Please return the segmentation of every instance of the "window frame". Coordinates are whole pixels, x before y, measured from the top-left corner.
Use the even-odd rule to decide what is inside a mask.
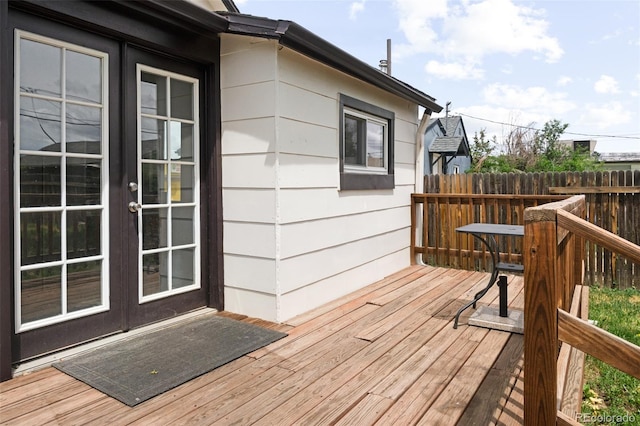
[[[395,113],[385,109],[340,93],[339,126],[340,190],[394,189],[395,185],[394,174],[394,129]],[[384,125],[385,132],[383,144],[384,144],[385,163],[384,167],[370,167],[345,164],[345,115],[350,115]]]

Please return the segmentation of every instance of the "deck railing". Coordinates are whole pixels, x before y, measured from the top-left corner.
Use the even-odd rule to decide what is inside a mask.
[[[473,222],[524,225],[524,209],[553,201],[565,199],[569,196],[551,195],[444,194],[412,194],[412,234],[411,248],[413,261],[418,254],[423,263],[439,266],[486,271],[490,269],[491,258],[485,246],[469,235],[461,235],[455,231],[456,228]],[[509,263],[521,263],[522,239],[514,237],[497,239],[502,260]]]
[[[524,340],[525,350],[524,415],[525,425],[559,424],[579,425],[576,419],[580,404],[581,395],[575,391],[571,397],[566,396],[567,389],[581,389],[581,386],[570,386],[567,382],[577,379],[581,385],[582,371],[570,371],[569,365],[572,358],[580,359],[587,353],[635,377],[640,379],[640,348],[592,325],[586,321],[588,291],[582,291],[586,240],[599,245],[640,264],[640,247],[614,234],[585,221],[585,200],[582,194],[565,200],[526,209],[524,214],[525,234],[523,245],[523,258],[525,269],[525,323]]]

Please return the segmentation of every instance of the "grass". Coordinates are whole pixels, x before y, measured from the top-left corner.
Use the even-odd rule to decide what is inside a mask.
[[[596,424],[619,425],[619,424],[640,425],[640,381],[588,355],[585,364],[585,379],[582,412],[601,417],[612,421],[596,422]],[[640,291],[636,289],[619,290],[594,286],[590,288],[589,318],[597,322],[597,326],[640,347]],[[625,417],[631,421],[615,421]]]

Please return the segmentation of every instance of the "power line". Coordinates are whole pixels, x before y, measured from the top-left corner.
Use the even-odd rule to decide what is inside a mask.
[[[566,131],[562,134],[581,136],[591,137],[610,138],[614,138],[636,140],[640,140],[640,136],[614,135],[590,134],[583,133],[569,132]],[[478,120],[507,126],[520,128],[530,130],[538,131],[543,130],[538,128],[527,126],[523,126],[509,123],[501,122],[483,118],[481,118],[461,113],[456,113],[462,116]]]

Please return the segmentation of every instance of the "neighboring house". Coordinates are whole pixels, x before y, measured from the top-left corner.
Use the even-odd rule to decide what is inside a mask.
[[[632,153],[603,153],[599,154],[599,160],[601,161],[604,170],[619,170],[623,171],[627,170],[636,171],[640,170],[640,152],[636,152]]]
[[[597,140],[576,140],[570,139],[572,140],[559,140],[558,143],[562,145],[566,146],[570,149],[575,151],[579,151],[588,152],[589,154],[593,154],[596,146]]]
[[[431,113],[442,110],[432,97],[366,64],[292,22],[242,15],[231,1],[201,0],[196,4],[179,1],[0,1],[0,200],[0,362],[0,379],[11,377],[11,364],[79,343],[165,319],[207,306],[280,322],[371,283],[410,264],[410,193],[422,191],[423,136]]]
[[[430,119],[425,135],[424,166],[424,174],[454,174],[466,172],[471,166],[472,161],[469,142],[467,137],[462,118],[458,116],[443,117]]]

